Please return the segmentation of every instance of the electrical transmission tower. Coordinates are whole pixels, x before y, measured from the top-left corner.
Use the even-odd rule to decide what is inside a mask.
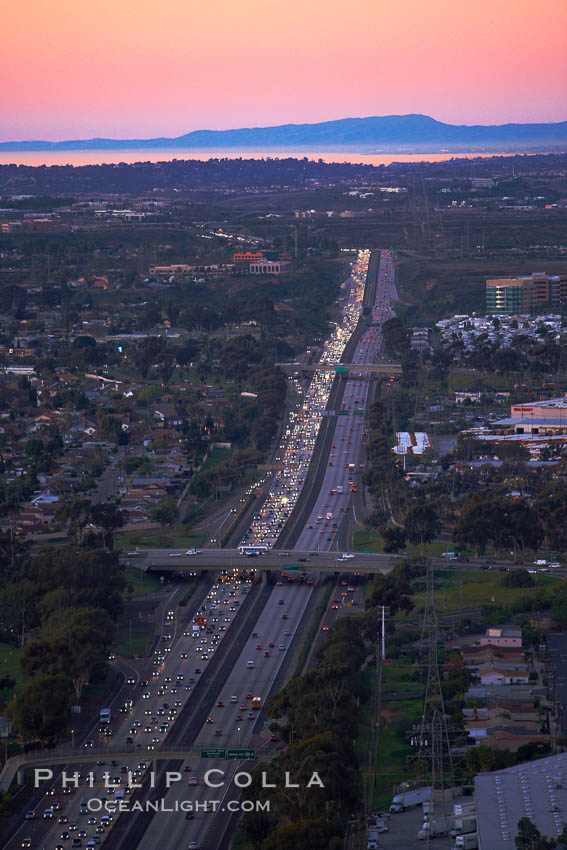
[[[421,644],[426,654],[426,682],[422,715],[420,723],[418,740],[419,746],[418,762],[432,789],[432,800],[444,801],[444,789],[453,787],[453,765],[448,720],[445,712],[438,658],[439,630],[435,602],[434,579],[434,570],[428,560],[426,567],[426,601],[422,625]],[[425,846],[429,845],[428,835]]]

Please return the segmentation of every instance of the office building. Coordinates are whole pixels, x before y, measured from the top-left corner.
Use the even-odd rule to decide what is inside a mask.
[[[552,305],[556,306],[567,301],[567,276],[549,275],[542,272],[535,272],[528,276],[522,276],[507,278],[498,278],[486,280],[485,294],[486,298],[486,311],[490,313],[525,314],[534,312]]]

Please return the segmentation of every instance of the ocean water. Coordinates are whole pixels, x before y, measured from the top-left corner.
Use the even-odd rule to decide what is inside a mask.
[[[0,152],[0,165],[12,164],[32,166],[71,165],[75,166],[143,162],[150,162],[197,159],[205,161],[212,158],[246,159],[253,158],[258,159],[295,157],[328,162],[345,162],[353,164],[388,165],[394,162],[438,162],[456,158],[467,158],[499,156],[503,155],[510,156],[515,154],[498,152],[468,153],[452,153],[447,151],[416,153],[398,153],[394,151],[382,152],[359,152],[350,150],[305,151],[293,149],[283,150],[207,150],[187,149],[164,149],[158,150],[149,149],[133,150],[97,150]]]

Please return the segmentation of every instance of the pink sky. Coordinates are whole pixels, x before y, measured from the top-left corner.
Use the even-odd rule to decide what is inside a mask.
[[[1,140],[107,137],[126,138],[180,135],[191,130],[323,121],[344,117],[420,112],[451,123],[493,123],[567,120],[567,0],[349,0],[149,0],[35,0],[13,3],[3,9],[0,60],[0,136]]]

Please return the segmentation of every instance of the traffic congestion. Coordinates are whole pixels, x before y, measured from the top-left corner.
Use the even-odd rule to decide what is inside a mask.
[[[316,371],[306,390],[296,380],[294,389],[302,396],[290,418],[289,428],[276,459],[281,465],[281,471],[275,478],[260,513],[256,515],[241,543],[251,545],[260,544],[272,549],[295,506],[304,484],[335,376],[330,371]],[[362,310],[365,286],[371,254],[370,250],[360,250],[353,265],[348,285],[348,295],[344,306],[342,321],[336,325],[324,344],[320,364],[339,364],[347,344],[357,326]]]

